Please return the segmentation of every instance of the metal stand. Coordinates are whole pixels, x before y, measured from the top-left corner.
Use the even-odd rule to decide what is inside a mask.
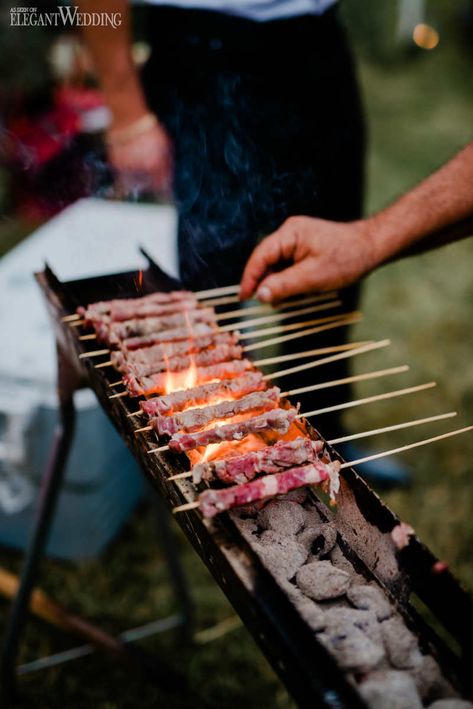
[[[58,380],[59,420],[55,430],[50,456],[42,479],[37,509],[33,525],[30,544],[25,555],[18,592],[13,602],[7,624],[1,658],[0,672],[2,691],[5,699],[10,702],[17,698],[18,690],[16,667],[19,648],[23,631],[26,623],[31,593],[35,586],[48,535],[55,511],[58,497],[64,478],[64,473],[74,433],[75,413],[73,398],[74,393],[81,385],[77,372],[58,344]],[[166,558],[176,598],[181,608],[183,636],[189,640],[192,635],[192,605],[183,570],[178,557],[177,549],[166,511],[159,500],[155,500],[156,517],[163,551]]]

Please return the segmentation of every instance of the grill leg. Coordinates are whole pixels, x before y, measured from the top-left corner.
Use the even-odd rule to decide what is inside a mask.
[[[178,545],[172,528],[170,524],[169,514],[158,494],[152,489],[152,500],[158,532],[158,534],[163,552],[166,558],[172,585],[174,589],[175,597],[179,605],[182,617],[181,633],[183,642],[190,642],[192,638],[194,626],[194,608],[184,570],[180,561]]]
[[[38,572],[54,513],[59,492],[62,484],[66,462],[73,436],[75,416],[72,381],[66,382],[71,386],[65,386],[67,366],[60,352],[58,357],[59,379],[60,419],[55,430],[50,457],[43,475],[31,538],[24,562],[18,591],[12,605],[6,629],[1,659],[1,672],[2,690],[8,700],[15,699],[17,692],[16,662],[22,634],[26,622],[31,592],[36,582]]]

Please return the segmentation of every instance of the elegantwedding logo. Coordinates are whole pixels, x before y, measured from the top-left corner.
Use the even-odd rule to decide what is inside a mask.
[[[10,26],[15,27],[54,27],[65,26],[74,27],[107,26],[117,29],[122,23],[121,12],[90,12],[80,11],[79,7],[75,6],[57,6],[57,11],[39,12],[37,8],[33,7],[12,7],[10,10]]]

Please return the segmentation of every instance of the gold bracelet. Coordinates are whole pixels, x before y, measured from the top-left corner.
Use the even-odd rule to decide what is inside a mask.
[[[109,131],[106,137],[106,143],[111,146],[123,145],[129,142],[158,125],[157,117],[152,113],[148,113],[129,125],[122,128],[113,129]]]

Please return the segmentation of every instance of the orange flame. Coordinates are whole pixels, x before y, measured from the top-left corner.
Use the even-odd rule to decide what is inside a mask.
[[[143,271],[140,269],[137,276],[135,280],[135,287],[138,293],[142,293],[143,281]]]

